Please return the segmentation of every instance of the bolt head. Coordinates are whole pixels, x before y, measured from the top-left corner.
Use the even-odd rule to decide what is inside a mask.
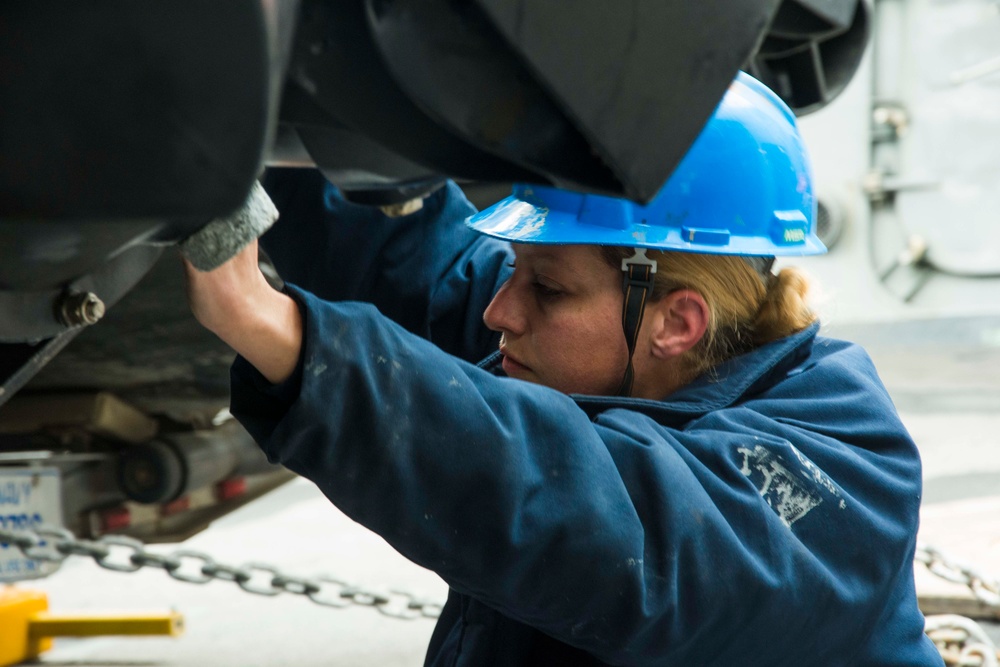
[[[105,303],[95,294],[88,292],[70,294],[64,297],[59,310],[63,322],[68,326],[87,326],[95,324],[102,319],[106,311]]]

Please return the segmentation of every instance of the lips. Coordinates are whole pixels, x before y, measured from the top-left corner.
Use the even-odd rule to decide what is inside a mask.
[[[502,365],[505,372],[509,375],[522,374],[530,371],[531,369],[518,360],[517,358],[513,356],[505,349],[501,347],[500,351],[503,356]]]

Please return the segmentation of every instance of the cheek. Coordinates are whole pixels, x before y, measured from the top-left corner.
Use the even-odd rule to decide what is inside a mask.
[[[539,369],[549,377],[543,378],[544,383],[565,393],[575,393],[593,395],[613,394],[619,387],[627,360],[627,348],[620,322],[613,313],[603,313],[599,316],[569,318],[561,322],[554,322],[541,346],[545,348],[543,366]]]

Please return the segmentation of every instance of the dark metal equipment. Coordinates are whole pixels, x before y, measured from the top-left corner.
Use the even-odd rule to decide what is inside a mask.
[[[66,3],[53,0],[5,0],[0,8],[0,428],[5,422],[4,404],[16,394],[111,391],[159,418],[192,424],[226,403],[228,352],[197,327],[187,310],[176,261],[151,270],[167,247],[242,206],[254,180],[266,166],[317,166],[350,200],[402,212],[451,177],[470,184],[528,181],[648,201],[666,181],[741,66],[763,79],[801,113],[830,101],[850,80],[864,48],[870,11],[866,0],[466,0],[105,0],[100,3]],[[153,477],[124,475],[138,498],[169,499],[187,490],[200,467],[174,465],[176,456],[192,460],[190,444],[165,436],[132,456],[132,469],[169,471],[147,489],[138,483]]]
[[[869,41],[872,16],[872,0],[845,2],[834,0],[785,0],[781,5],[760,47],[744,68],[777,92],[800,116],[821,108],[840,94],[856,72]]]

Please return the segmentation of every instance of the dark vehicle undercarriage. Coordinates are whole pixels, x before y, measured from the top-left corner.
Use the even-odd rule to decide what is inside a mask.
[[[229,350],[197,326],[187,309],[180,269],[170,247],[240,206],[264,167],[316,166],[354,202],[388,207],[420,199],[453,177],[484,204],[499,183],[526,181],[648,200],[668,177],[740,68],[772,86],[800,114],[822,107],[844,88],[858,66],[868,38],[869,5],[859,0],[760,0],[527,2],[523,0],[215,0],[211,3],[108,0],[99,4],[12,0],[0,7],[0,275],[0,470],[41,464],[61,470],[63,523],[79,535],[126,532],[150,539],[178,539],[289,477],[268,465],[250,439],[227,415]]]

